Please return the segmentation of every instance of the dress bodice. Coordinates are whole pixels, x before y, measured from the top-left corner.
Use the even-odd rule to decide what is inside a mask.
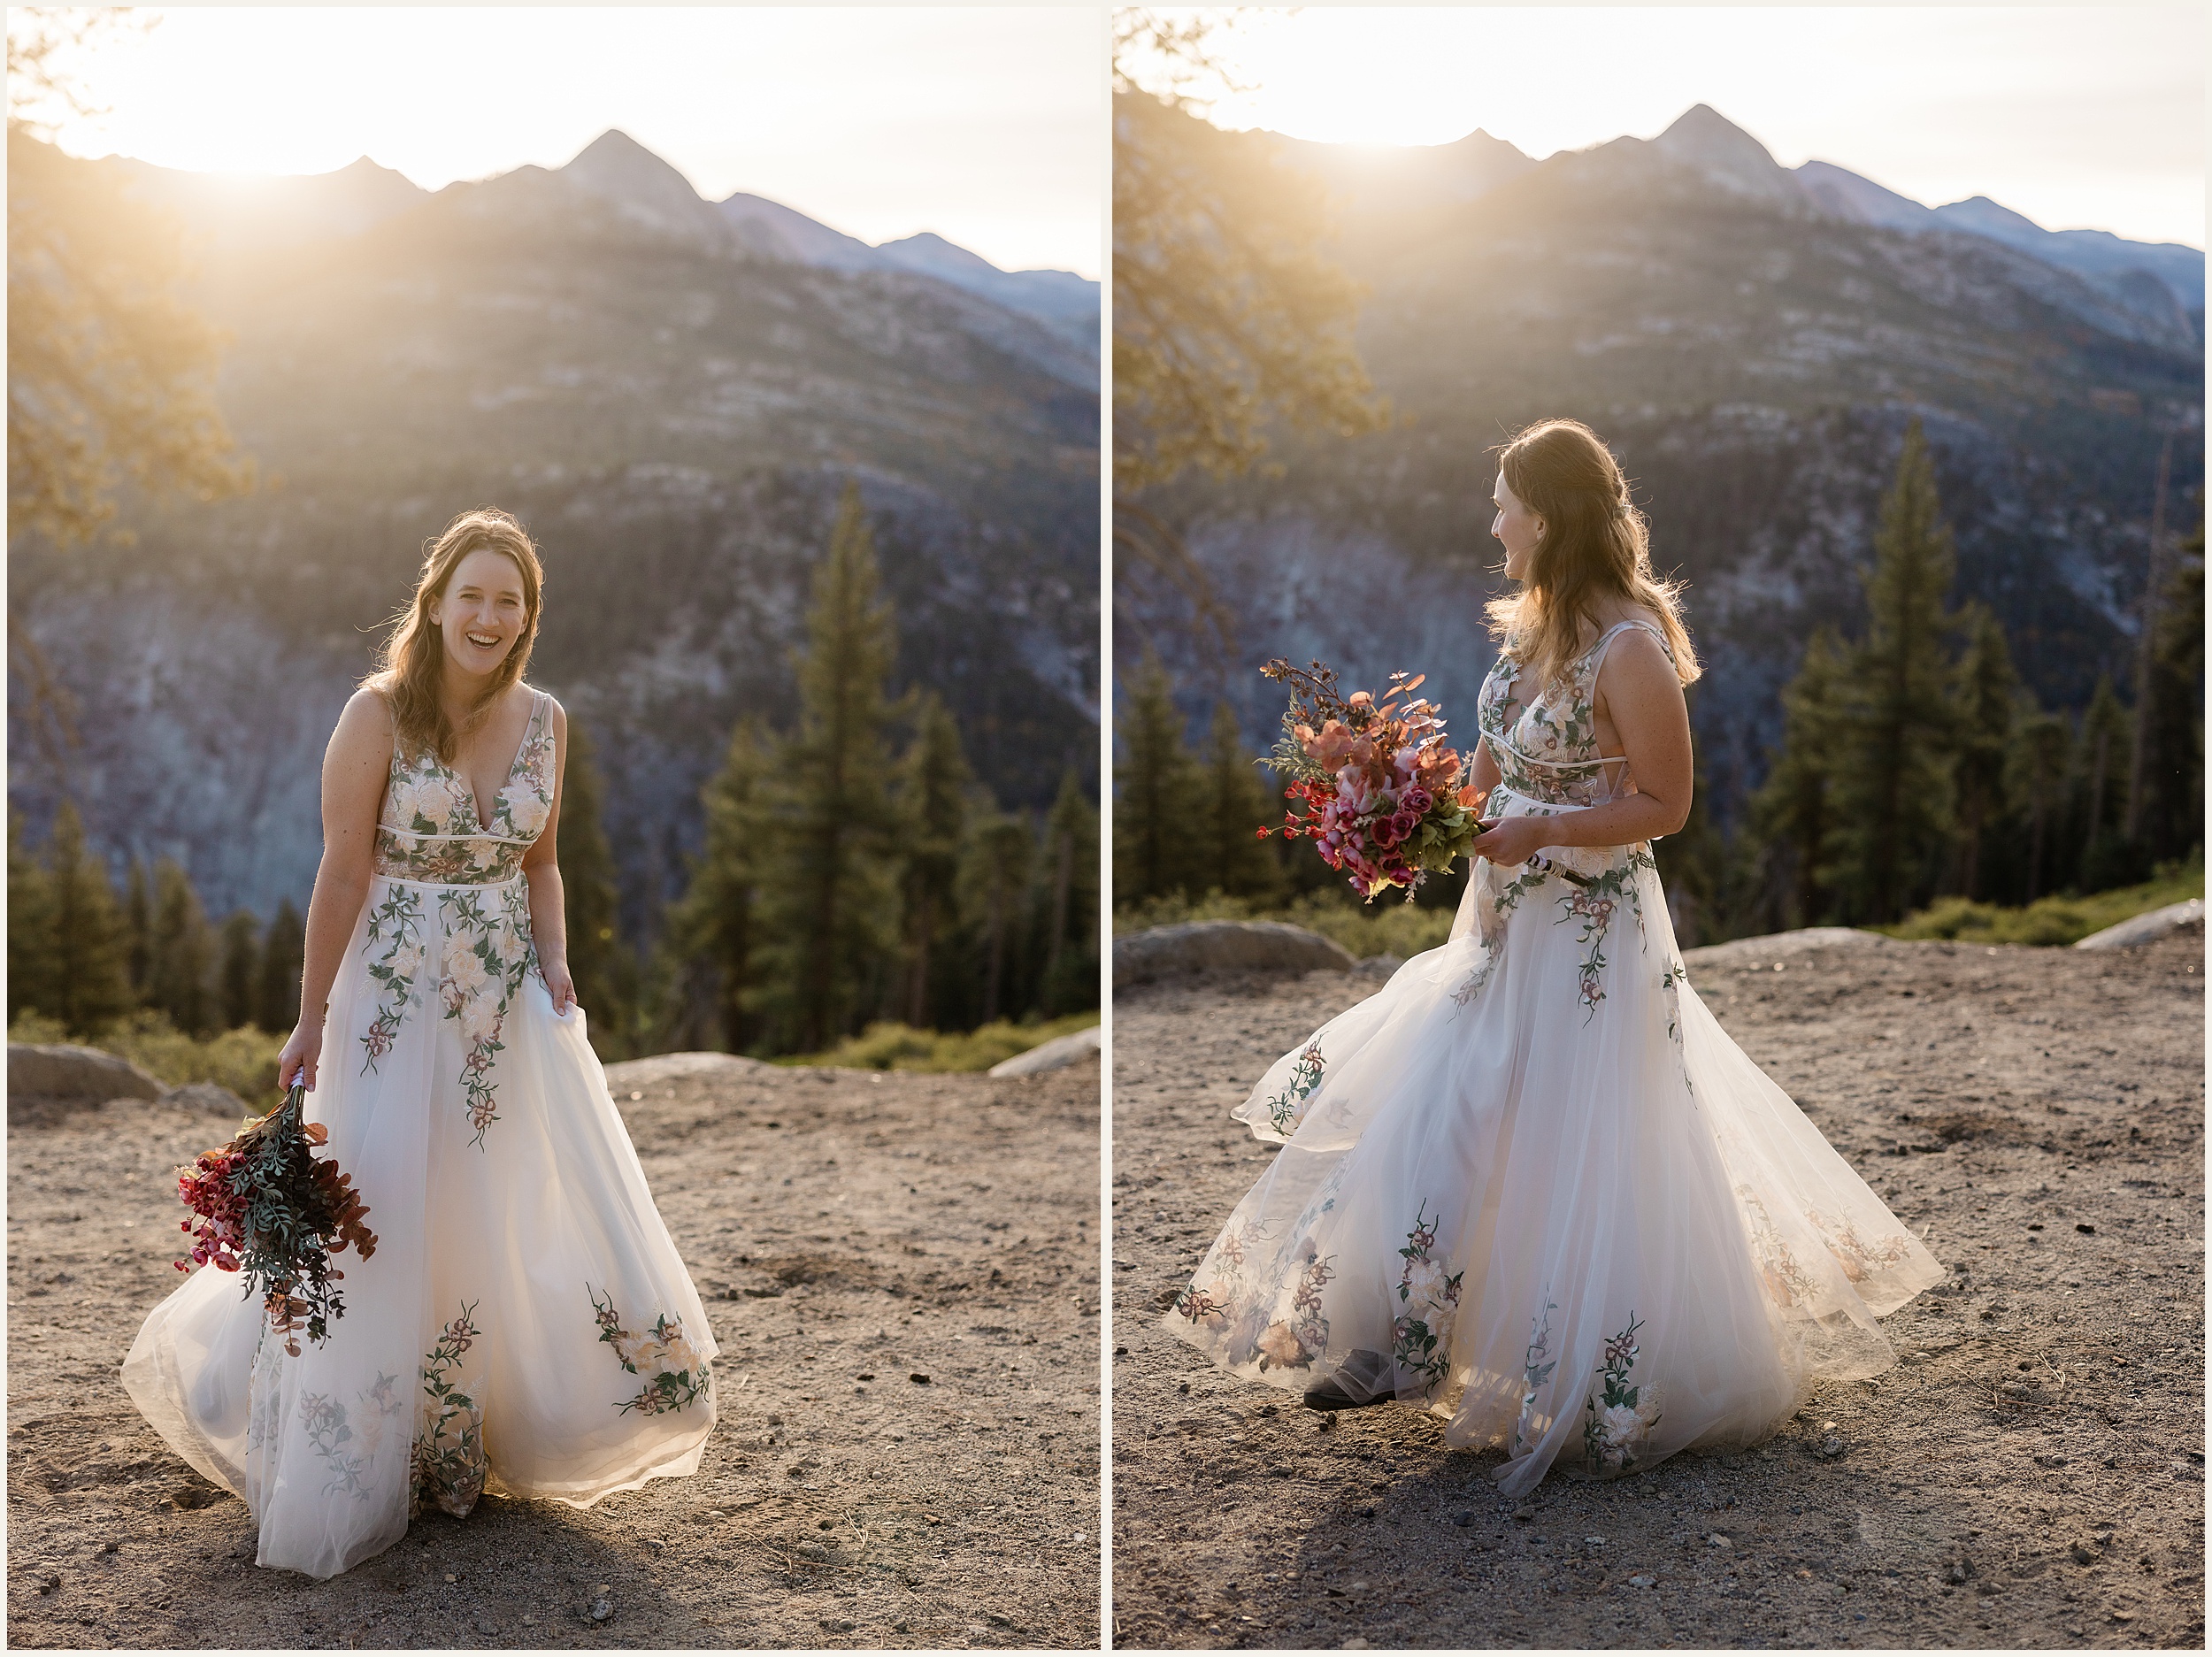
[[[1523,664],[1502,652],[1483,684],[1477,703],[1478,727],[1506,788],[1532,801],[1553,806],[1580,807],[1601,804],[1632,790],[1625,756],[1601,756],[1597,748],[1594,718],[1595,688],[1602,663],[1613,641],[1626,630],[1638,627],[1651,633],[1673,659],[1663,632],[1650,622],[1631,618],[1607,630],[1557,679],[1546,683],[1527,704],[1517,705],[1512,694]]]
[[[467,781],[431,751],[408,756],[396,741],[379,821],[374,871],[380,876],[437,885],[492,885],[511,880],[519,875],[523,856],[542,831],[549,816],[556,776],[556,741],[547,722],[548,695],[538,691],[518,748],[487,822],[480,822],[474,792]]]

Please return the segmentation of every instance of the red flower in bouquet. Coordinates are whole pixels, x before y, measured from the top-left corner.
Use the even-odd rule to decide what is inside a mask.
[[[288,1354],[299,1355],[296,1332],[303,1327],[316,1343],[326,1339],[329,1322],[343,1315],[342,1295],[331,1285],[344,1276],[330,1265],[331,1257],[351,1245],[365,1260],[373,1254],[377,1239],[363,1223],[368,1210],[336,1162],[312,1155],[328,1138],[323,1124],[303,1121],[303,1086],[295,1085],[279,1108],[249,1123],[227,1147],[200,1155],[190,1167],[179,1170],[178,1193],[193,1216],[180,1228],[193,1238],[191,1262],[245,1275],[248,1294],[261,1292],[273,1330],[285,1337]]]
[[[1424,679],[1394,673],[1381,703],[1366,690],[1339,696],[1334,671],[1317,662],[1302,671],[1278,658],[1261,670],[1264,676],[1289,684],[1291,699],[1270,764],[1288,779],[1284,791],[1290,808],[1279,830],[1260,832],[1311,839],[1328,866],[1345,873],[1364,899],[1388,886],[1406,886],[1409,898],[1426,873],[1448,870],[1455,858],[1468,852],[1479,829],[1472,812],[1477,791],[1456,786],[1465,762],[1447,745],[1440,709],[1412,695]]]

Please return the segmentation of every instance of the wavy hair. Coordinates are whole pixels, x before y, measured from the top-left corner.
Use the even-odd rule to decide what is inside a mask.
[[[378,670],[363,682],[381,695],[392,710],[398,744],[406,754],[434,753],[442,763],[451,763],[461,736],[475,728],[496,698],[524,676],[537,631],[541,602],[542,570],[536,547],[518,520],[497,509],[481,508],[458,515],[434,541],[429,542],[411,602],[394,617],[393,629],[380,656]],[[443,595],[459,563],[476,550],[491,550],[509,557],[520,574],[525,608],[524,625],[505,659],[458,727],[447,715],[441,693],[445,656],[441,626],[429,619],[430,608]]]
[[[1680,682],[1694,683],[1701,671],[1680,615],[1681,584],[1654,576],[1650,566],[1647,519],[1630,501],[1627,482],[1611,452],[1593,431],[1577,420],[1553,418],[1530,425],[1497,449],[1500,470],[1513,494],[1544,523],[1520,591],[1493,600],[1486,608],[1503,652],[1537,672],[1540,686],[1563,677],[1598,626],[1597,601],[1611,595],[1652,610],[1664,632]]]

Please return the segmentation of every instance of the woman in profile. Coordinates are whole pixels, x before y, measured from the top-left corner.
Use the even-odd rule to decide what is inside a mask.
[[[1472,783],[1486,794],[1477,860],[1448,943],[1406,963],[1378,994],[1339,1016],[1275,1064],[1236,1115],[1281,1153],[1236,1210],[1168,1318],[1183,1337],[1230,1369],[1329,1410],[1399,1401],[1443,1415],[1449,1446],[1504,1452],[1494,1476],[1508,1494],[1525,1493],[1558,1461],[1600,1476],[1643,1469],[1686,1446],[1748,1444],[1773,1431],[1815,1379],[1872,1376],[1894,1362],[1875,1320],[1941,1278],[1936,1261],[1723,1031],[1686,981],[1649,842],[1682,826],[1690,809],[1694,759],[1683,687],[1699,675],[1673,588],[1650,573],[1646,526],[1606,446],[1580,423],[1552,419],[1526,429],[1501,451],[1494,528],[1517,591],[1490,606],[1502,652],[1479,694]]]
[[[323,850],[308,918],[300,1021],[279,1057],[280,1086],[303,1079],[332,1155],[369,1207],[373,1256],[345,1259],[344,1315],[295,1356],[234,1277],[203,1269],[152,1312],[127,1356],[123,1379],[138,1408],[188,1462],[247,1500],[259,1522],[259,1563],[326,1578],[389,1546],[423,1506],[465,1517],[485,1489],[587,1506],[612,1492],[695,1470],[713,1422],[712,1341],[696,1292],[657,1213],[587,1035],[568,970],[556,838],[567,745],[565,710],[523,679],[540,618],[541,565],[526,532],[506,513],[478,510],[457,518],[432,546],[377,673],[347,703],[324,758]]]

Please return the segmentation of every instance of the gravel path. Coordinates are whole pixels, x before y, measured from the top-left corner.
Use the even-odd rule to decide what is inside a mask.
[[[426,1515],[396,1546],[326,1584],[254,1567],[251,1516],[167,1450],[122,1392],[117,1369],[145,1311],[176,1281],[174,1166],[228,1136],[233,1123],[128,1101],[75,1113],[12,1112],[9,1135],[9,1642],[17,1647],[1095,1646],[1098,1637],[1097,1065],[1087,1063],[1031,1079],[792,1070],[658,1083],[622,1106],[660,1207],[700,1286],[719,1340],[719,1422],[699,1474],[613,1496],[590,1510],[487,1497],[467,1522]],[[595,1625],[588,1608],[602,1596],[612,1615]]]
[[[1123,993],[1115,1013],[1115,1635],[1119,1646],[2203,1646],[2203,940],[2200,932],[2137,949],[2084,952],[1918,943],[1693,955],[1691,978],[1725,1025],[1953,1270],[1950,1281],[1885,1321],[1904,1362],[1876,1381],[1824,1386],[1771,1443],[1744,1454],[1679,1455],[1647,1475],[1598,1484],[1555,1473],[1517,1512],[1483,1477],[1500,1456],[1446,1451],[1437,1417],[1393,1408],[1324,1417],[1217,1369],[1157,1325],[1163,1307],[1272,1153],[1225,1116],[1277,1056],[1380,981],[1356,972],[1270,982],[1220,977]]]

